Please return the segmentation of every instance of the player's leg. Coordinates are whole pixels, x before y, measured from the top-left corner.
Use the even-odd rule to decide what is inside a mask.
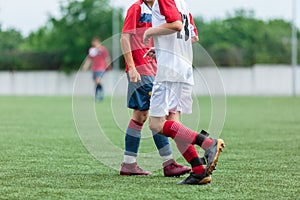
[[[172,152],[168,138],[160,134],[156,134],[155,132],[152,132],[153,136],[154,142],[157,148],[162,159],[164,171],[164,176],[172,177],[176,176],[180,176],[189,172],[191,168],[184,166],[182,166],[176,163],[173,157]],[[131,85],[135,85],[136,89],[135,87],[134,93],[133,91],[129,91],[130,94],[135,101],[136,102],[131,104],[136,104],[137,109],[140,110],[147,110],[147,112],[142,111],[140,112],[147,113],[148,115],[148,111],[150,107],[150,101],[153,85],[154,77],[150,76],[143,76],[142,74],[141,79],[141,83],[137,84],[129,83]],[[145,115],[137,115],[139,116],[143,116],[143,119],[139,120],[142,125],[145,120],[146,122],[147,116]],[[139,121],[138,119],[135,120]]]
[[[197,141],[193,141],[197,144],[203,149],[205,150],[205,157],[207,162],[206,171],[207,174],[210,175],[214,169],[217,163],[219,155],[225,145],[223,140],[219,139],[220,140],[209,138],[207,133],[205,131],[201,131],[201,134],[198,134],[197,139]],[[173,89],[175,93],[174,97],[175,96],[177,95],[178,102],[174,101],[176,102],[175,110],[179,110],[183,113],[187,114],[192,113],[192,106],[193,102],[192,95],[192,86],[188,84],[184,83],[174,83]],[[173,105],[172,108],[174,107]]]
[[[122,175],[150,175],[151,173],[143,170],[138,166],[136,160],[140,143],[141,133],[142,128],[146,120],[148,115],[148,111],[133,110],[133,116],[129,124],[126,132],[125,141],[125,146],[124,159],[120,173]],[[164,175],[170,177],[176,176],[180,176],[189,172],[191,168],[177,164],[173,158],[172,153],[168,139],[168,138],[160,134],[155,134],[153,137],[157,148],[161,157],[163,161],[164,171]]]
[[[97,77],[95,80],[96,90],[96,92],[99,92],[103,90],[101,77]]]
[[[182,131],[184,126],[180,124],[179,120],[179,112],[181,112],[183,106],[179,107],[181,96],[181,89],[179,84],[172,83],[168,82],[162,82],[160,83],[155,83],[153,87],[153,93],[151,98],[151,102],[149,126],[151,130],[157,133],[160,133],[168,137],[172,138],[176,141],[176,140],[181,141],[190,144],[192,144],[197,134],[193,135],[188,135]],[[192,103],[190,91],[183,93],[187,94],[187,98],[183,100],[188,102],[190,108]],[[170,115],[170,113],[178,113],[178,114],[174,115]],[[170,116],[170,117],[166,120],[165,116]],[[174,117],[173,121],[171,117]]]
[[[177,145],[178,149],[186,160],[186,161],[190,163],[193,169],[193,173],[191,173],[189,177],[180,183],[181,184],[206,184],[211,182],[211,180],[210,176],[205,173],[205,169],[203,165],[206,164],[204,160],[199,158],[196,150],[193,146],[191,141],[193,140],[191,136],[187,135],[184,137],[172,137]],[[149,123],[150,129],[154,130],[168,137],[170,137],[170,135],[166,134],[169,130],[165,128],[166,124],[167,124],[172,121],[167,120],[162,117],[150,117]],[[176,123],[180,124],[179,122]]]
[[[155,144],[158,150],[163,162],[163,166],[164,176],[169,177],[177,177],[185,174],[191,171],[191,170],[189,167],[180,165],[181,164],[176,163],[176,162],[173,157],[172,152],[169,141],[167,137],[161,134],[158,134],[154,132],[152,132],[153,134],[153,138],[155,142]]]
[[[203,159],[197,158],[192,165],[192,160],[191,160],[185,155],[186,149],[187,151],[190,144],[195,144],[200,146],[201,148],[205,150],[205,156],[207,159],[207,165],[205,169],[205,174],[201,174],[200,176],[196,176],[193,174],[186,180],[180,183],[183,184],[205,184],[210,182],[210,176],[215,168],[218,160],[219,155],[222,151],[225,145],[223,140],[219,139],[213,139],[208,137],[203,134],[200,134],[186,127],[180,123],[175,121],[167,120],[163,121],[163,119],[154,117],[150,117],[150,121],[149,125],[151,129],[156,131],[168,137],[173,138],[177,145],[179,149],[188,162],[190,161],[193,168],[196,166],[202,165],[205,163]],[[202,169],[197,168],[198,172],[204,171],[201,166]],[[194,154],[193,157],[197,157]]]
[[[192,102],[191,95],[191,86],[181,85],[177,85],[173,83],[164,82],[155,84],[153,88],[153,92],[151,108],[151,115],[149,123],[150,129],[165,136],[173,138],[183,155],[189,147],[190,144],[196,144],[202,147],[207,152],[206,157],[209,158],[208,162],[209,164],[205,170],[205,172],[200,175],[196,175],[192,173],[190,177],[182,182],[182,184],[205,184],[210,182],[210,175],[218,159],[219,154],[224,146],[224,142],[221,140],[215,140],[207,137],[202,134],[199,134],[189,129],[177,121],[171,120],[167,120],[163,117],[158,116],[163,116],[165,112],[166,114],[166,109],[171,110],[179,110],[183,111],[187,113],[191,111]],[[193,166],[198,166],[204,164],[204,160],[197,157],[193,162]],[[189,163],[193,161],[186,157],[185,157]],[[201,169],[197,172],[203,172],[203,167]],[[177,95],[174,100],[174,94]],[[192,157],[196,157],[194,154]],[[161,107],[158,105],[162,105]]]
[[[182,124],[178,122],[169,120],[167,120],[164,124],[162,131],[162,132],[165,136],[173,138],[177,145],[185,147],[184,146],[187,144],[195,144],[199,146],[204,150],[205,150],[205,156],[207,163],[206,169],[205,170],[207,175],[211,175],[213,170],[214,170],[218,160],[219,155],[222,151],[222,150],[225,146],[224,141],[221,139],[216,139],[210,138],[205,135],[200,133],[200,134],[186,127]]]
[[[143,171],[140,167],[137,166],[136,161],[137,156],[140,143],[141,133],[142,128],[148,116],[148,102],[143,101],[146,95],[144,88],[146,87],[140,87],[143,86],[139,83],[130,82],[129,76],[127,76],[128,80],[128,84],[127,103],[128,108],[133,109],[133,114],[132,118],[129,123],[126,133],[125,140],[125,144],[124,161],[121,168],[120,173],[122,175],[149,175],[152,173]],[[142,77],[142,82],[145,82],[146,77]]]
[[[134,109],[132,118],[129,123],[128,127],[126,131],[125,142],[125,146],[124,159],[121,170],[120,171],[120,175],[151,175],[151,172],[144,171],[139,167],[138,166],[136,161],[138,153],[139,146],[140,144],[141,132],[143,125],[146,120],[148,115],[148,111],[143,111],[135,110]]]
[[[103,88],[102,83],[102,79],[104,72],[100,71],[96,71],[93,73],[93,77],[95,84],[95,99],[96,101],[100,101],[103,100],[104,96]]]
[[[181,164],[176,163],[176,162],[173,157],[172,152],[168,138],[166,136],[159,134],[153,132],[153,136],[157,149],[158,149],[163,162],[163,166],[164,176],[169,177],[177,177],[185,174],[191,171],[190,167],[179,165]],[[167,118],[168,119],[178,120],[179,122],[179,115],[171,113],[170,114]]]
[[[203,164],[205,164],[206,163],[202,161],[204,160],[199,159],[198,153],[194,145],[190,144],[182,143],[184,144],[176,143],[177,145],[177,147],[182,154],[183,156],[190,165],[191,163],[193,173],[197,174],[201,174],[204,172],[205,168]],[[180,122],[180,112],[177,111],[177,112],[170,113],[168,117],[167,118],[168,121],[173,121]]]

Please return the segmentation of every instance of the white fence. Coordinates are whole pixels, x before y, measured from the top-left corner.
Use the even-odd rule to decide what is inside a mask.
[[[292,71],[290,66],[256,66],[252,68],[220,68],[217,70],[212,67],[200,68],[195,71],[195,82],[194,93],[197,95],[208,95],[209,93],[218,94],[222,94],[225,88],[226,95],[282,95],[286,96],[292,94]],[[74,81],[77,81],[76,88],[76,93],[82,95],[92,95],[94,86],[92,80],[92,74],[89,72],[79,72],[78,77],[76,73],[70,75],[57,72],[43,71],[41,72],[0,72],[0,95],[43,95],[47,96],[66,95],[72,95],[73,91]],[[105,91],[107,95],[126,95],[127,79],[123,71],[111,71],[106,73],[103,79]],[[300,68],[298,68],[297,75],[297,94],[300,95]]]

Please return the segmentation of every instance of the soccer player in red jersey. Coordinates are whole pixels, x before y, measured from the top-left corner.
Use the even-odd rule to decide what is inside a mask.
[[[211,175],[217,163],[220,154],[225,145],[223,140],[209,138],[206,132],[202,131],[200,134],[187,128],[179,122],[180,113],[187,114],[192,113],[192,85],[194,84],[192,62],[193,58],[192,43],[198,41],[197,30],[194,24],[192,16],[187,8],[185,0],[158,0],[153,4],[152,17],[153,28],[148,29],[145,33],[143,39],[145,44],[149,43],[149,38],[153,37],[156,52],[157,66],[158,68],[153,87],[150,109],[150,118],[149,125],[151,130],[162,135],[173,138],[183,156],[192,167],[192,171],[188,177],[178,184],[206,184],[211,182]],[[199,158],[198,154],[195,148],[195,144],[205,150],[204,158]],[[206,167],[203,166],[207,163]]]
[[[126,64],[126,69],[128,80],[128,93],[127,98],[128,108],[133,109],[133,115],[130,121],[126,132],[125,141],[125,145],[124,160],[120,171],[120,175],[149,175],[152,173],[143,170],[138,166],[136,162],[141,135],[141,130],[148,116],[148,112],[150,104],[150,100],[154,77],[156,73],[157,66],[155,61],[144,57],[144,56],[152,45],[145,46],[143,43],[143,35],[145,31],[152,26],[152,6],[155,0],[139,0],[129,8],[124,22],[124,26],[122,31],[121,42],[122,49]],[[173,158],[168,138],[159,134],[153,134],[153,138],[156,146],[162,159],[164,170],[164,176],[179,176],[189,172],[191,168],[177,164]]]
[[[104,99],[104,95],[102,83],[102,78],[106,70],[111,68],[111,61],[109,53],[105,46],[101,45],[101,41],[98,37],[94,37],[92,40],[92,47],[90,47],[89,51],[88,56],[83,66],[83,69],[86,70],[92,65],[93,77],[95,84],[95,101],[98,102]]]

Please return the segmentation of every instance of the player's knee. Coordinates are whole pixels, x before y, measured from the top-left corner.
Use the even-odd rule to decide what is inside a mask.
[[[142,124],[144,124],[146,122],[147,118],[148,117],[146,117],[142,115],[143,116],[140,116],[135,120]]]
[[[142,124],[144,124],[146,122],[148,115],[148,111],[141,111],[135,110],[133,115],[133,119],[138,122]]]
[[[154,122],[149,122],[149,126],[150,130],[156,133],[160,133],[161,132],[163,127],[161,126],[159,125],[161,124],[152,123]]]
[[[97,85],[101,84],[101,79],[99,78],[98,77],[95,81],[95,82]]]
[[[152,119],[150,118],[149,122],[149,126],[150,130],[156,133],[158,133],[162,132],[164,123],[160,120]]]
[[[148,112],[144,112],[142,115],[142,118],[143,122],[147,122],[146,121],[148,117]]]

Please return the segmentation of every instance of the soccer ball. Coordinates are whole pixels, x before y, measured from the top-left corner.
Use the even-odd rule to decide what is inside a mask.
[[[94,48],[90,48],[89,53],[90,57],[94,57],[98,55],[99,51],[98,48],[92,47]]]

